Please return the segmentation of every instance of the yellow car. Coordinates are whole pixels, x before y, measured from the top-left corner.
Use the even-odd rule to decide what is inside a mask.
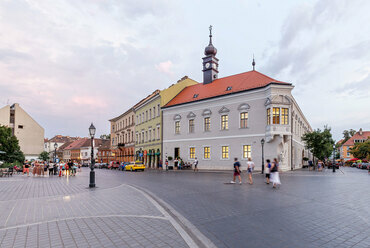
[[[131,162],[126,165],[125,168],[126,171],[139,171],[139,170],[143,171],[145,170],[145,166],[141,161],[137,161],[135,162]]]

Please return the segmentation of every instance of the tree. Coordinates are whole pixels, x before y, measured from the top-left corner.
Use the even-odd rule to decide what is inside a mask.
[[[342,144],[343,144],[353,136],[356,132],[355,130],[351,129],[349,130],[344,130],[343,133],[343,139]]]
[[[316,157],[321,160],[323,160],[331,155],[333,151],[334,140],[332,138],[331,130],[328,126],[324,126],[324,130],[322,131],[319,129],[315,130],[312,132],[306,133],[302,136],[302,140],[303,140],[307,149],[309,149],[312,154]]]
[[[0,124],[0,151],[6,152],[4,153],[0,153],[0,161],[3,161],[9,163],[18,162],[16,161],[23,163],[25,158],[23,153],[20,149],[19,143],[18,139],[14,136],[13,137],[11,128],[5,126],[1,126]]]
[[[100,139],[103,139],[110,140],[110,134],[106,135],[107,134],[102,134],[104,135],[100,135]]]
[[[48,161],[49,159],[49,153],[45,151],[44,151],[40,153],[39,158],[40,160],[44,161]]]
[[[356,158],[363,159],[370,159],[370,140],[368,140],[363,143],[357,143],[351,148],[349,152]]]

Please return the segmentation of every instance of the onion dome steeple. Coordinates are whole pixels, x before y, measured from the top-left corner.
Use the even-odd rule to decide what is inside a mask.
[[[210,33],[209,35],[210,41],[209,39],[209,44],[205,49],[204,55],[205,54],[207,56],[212,55],[216,55],[217,53],[217,49],[213,46],[212,41],[212,26],[210,26],[209,29]]]

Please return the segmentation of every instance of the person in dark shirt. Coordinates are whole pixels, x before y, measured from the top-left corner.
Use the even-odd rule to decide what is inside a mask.
[[[240,163],[237,158],[234,158],[234,171],[233,180],[229,183],[235,184],[236,178],[238,175],[239,183],[240,184],[242,184],[242,182],[240,174],[241,170],[240,172],[240,165],[241,167]]]

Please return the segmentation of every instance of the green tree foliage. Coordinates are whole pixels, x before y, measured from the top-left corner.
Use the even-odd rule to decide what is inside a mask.
[[[333,150],[334,141],[332,138],[331,130],[328,126],[324,126],[324,130],[322,132],[320,129],[314,130],[315,131],[309,133],[305,133],[302,137],[307,149],[309,149],[312,154],[319,159],[322,160],[328,157],[332,154]]]
[[[100,139],[105,139],[110,140],[110,134],[107,135],[105,134],[101,135],[100,134]]]
[[[349,130],[344,130],[343,133],[343,139],[342,144],[343,144],[353,136],[356,132],[355,130],[351,129]]]
[[[39,158],[40,160],[44,161],[48,161],[49,159],[49,153],[45,151],[44,151],[40,153]]]
[[[349,152],[356,158],[363,159],[370,159],[370,140],[365,141],[367,142],[361,143],[357,143],[351,148]]]
[[[0,151],[6,152],[5,153],[5,154],[1,153],[0,156],[0,161],[3,161],[9,163],[18,162],[16,161],[23,163],[25,158],[23,153],[20,149],[19,143],[18,139],[14,136],[12,134],[11,128],[6,127],[0,125]]]

